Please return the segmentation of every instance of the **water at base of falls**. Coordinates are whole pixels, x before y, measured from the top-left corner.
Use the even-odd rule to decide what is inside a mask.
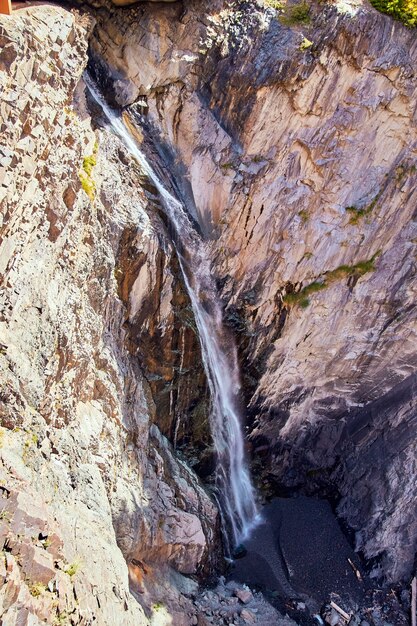
[[[238,405],[240,386],[236,349],[232,338],[224,328],[221,307],[211,275],[209,258],[206,252],[204,243],[193,227],[182,204],[167,191],[128,131],[122,120],[106,103],[89,76],[85,75],[86,84],[92,96],[102,109],[112,129],[119,137],[158,191],[164,209],[175,231],[174,242],[185,284],[192,306],[199,334],[204,367],[208,382],[211,396],[210,427],[216,454],[216,496],[222,516],[226,553],[231,554],[234,548],[246,538],[259,521],[259,516],[244,451],[244,439]]]

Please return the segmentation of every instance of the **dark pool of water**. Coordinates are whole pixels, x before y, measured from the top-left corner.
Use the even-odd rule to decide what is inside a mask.
[[[348,558],[361,570],[361,563],[351,547],[336,518],[329,503],[323,500],[301,496],[294,498],[277,498],[262,508],[263,523],[257,527],[245,545],[247,555],[235,561],[231,569],[230,578],[287,597],[305,595],[313,598],[320,604],[329,600],[331,594],[335,593],[349,601],[360,604],[366,589],[366,582],[359,581],[352,567],[349,563]]]

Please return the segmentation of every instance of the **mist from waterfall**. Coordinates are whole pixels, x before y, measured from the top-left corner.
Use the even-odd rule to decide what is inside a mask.
[[[101,108],[113,131],[119,137],[158,191],[164,210],[172,225],[175,232],[174,244],[187,291],[192,305],[200,342],[204,367],[211,395],[210,426],[216,454],[216,474],[215,478],[216,494],[225,529],[226,551],[230,554],[236,546],[246,538],[259,519],[253,487],[245,457],[242,418],[239,411],[240,380],[236,348],[233,339],[224,327],[222,309],[211,273],[211,264],[203,241],[194,228],[182,204],[167,191],[131,135],[120,116],[108,106],[90,77],[86,73],[85,81],[92,96]]]

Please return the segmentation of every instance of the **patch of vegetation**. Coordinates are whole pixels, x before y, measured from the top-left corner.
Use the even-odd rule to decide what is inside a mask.
[[[255,155],[252,160],[255,163],[260,163],[266,161],[268,161],[269,160],[261,155]]]
[[[0,521],[4,521],[8,523],[10,523],[11,519],[11,513],[8,511],[3,509],[0,513]]]
[[[32,446],[37,446],[39,439],[37,434],[29,431],[28,436],[23,445],[22,461],[26,462],[28,456],[29,450],[30,450]]]
[[[29,591],[32,596],[36,598],[40,596],[46,591],[47,587],[42,583],[35,583],[29,586]]]
[[[301,289],[299,292],[293,292],[285,295],[283,299],[284,304],[293,305],[300,305],[304,308],[308,307],[309,301],[308,296],[314,293],[325,289],[327,285],[325,281],[314,281],[314,282]]]
[[[370,0],[373,7],[383,13],[387,14],[396,19],[399,20],[409,27],[417,27],[417,4],[416,0]]]
[[[63,626],[67,624],[71,624],[72,623],[70,620],[70,616],[67,611],[61,611],[63,612],[58,612],[56,616],[54,617],[53,626]]]
[[[351,266],[346,265],[342,265],[335,269],[325,273],[326,282],[329,283],[344,277],[353,276],[359,277],[375,269],[375,259],[379,256],[380,252],[379,250],[374,256],[367,260],[363,261]]]
[[[82,168],[79,172],[79,178],[83,189],[92,202],[94,201],[96,193],[96,184],[92,176],[93,170],[97,163],[98,144],[97,141],[94,145],[93,152],[92,154],[83,158],[83,163]]]
[[[292,26],[300,24],[306,24],[310,23],[310,8],[307,2],[303,1],[297,4],[289,5],[285,6],[283,14],[279,16],[279,21],[286,26]]]
[[[300,50],[303,51],[309,49],[313,44],[313,42],[304,37],[300,45]]]
[[[235,166],[233,162],[227,162],[220,165],[221,168],[226,171],[230,169],[234,169]]]
[[[283,299],[283,303],[290,306],[299,306],[306,309],[310,303],[309,296],[326,288],[333,282],[337,280],[352,276],[358,278],[375,269],[375,260],[380,255],[380,250],[367,260],[361,261],[354,265],[342,265],[333,270],[324,273],[323,278],[315,281],[306,286],[299,291],[286,294]]]
[[[82,172],[80,172],[79,175],[80,180],[82,188],[90,199],[92,202],[95,198],[96,188],[96,185],[93,179],[89,177]]]
[[[299,211],[298,215],[301,219],[303,224],[304,224],[308,221],[309,217],[308,211],[304,209],[300,211]]]
[[[52,543],[50,539],[48,538],[41,540],[41,543],[44,549],[47,550],[47,549]]]
[[[417,166],[414,164],[410,166],[405,164],[401,164],[396,168],[395,173],[395,179],[397,183],[400,183],[406,175],[410,175],[415,173],[417,169]]]
[[[79,570],[81,566],[80,562],[78,561],[74,561],[74,562],[68,565],[64,570],[64,572],[72,578],[76,575]]]
[[[93,154],[84,158],[83,161],[83,169],[87,175],[87,176],[91,176],[92,174],[93,168],[96,166],[97,162],[97,149],[96,145],[95,145]]]
[[[346,207],[345,211],[351,214],[351,216],[348,223],[354,225],[358,223],[361,218],[371,213],[375,207],[383,191],[380,191],[372,200],[367,206],[360,208],[354,206],[350,206]]]
[[[276,10],[278,10],[282,9],[284,5],[282,1],[280,0],[264,0],[264,4],[267,6]]]

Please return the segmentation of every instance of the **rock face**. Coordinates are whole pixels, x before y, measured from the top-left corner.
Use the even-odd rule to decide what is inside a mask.
[[[358,3],[311,7],[310,22],[284,26],[272,10],[244,1],[231,4],[191,2],[184,8],[174,5],[137,7],[120,16],[115,10],[103,11],[92,39],[93,58],[112,83],[114,98],[125,106],[138,98],[147,99],[148,116],[168,150],[175,154],[179,171],[185,172],[203,229],[213,233],[213,257],[222,288],[229,322],[239,334],[255,466],[262,466],[262,475],[280,487],[340,495],[339,512],[356,532],[357,547],[373,562],[373,572],[394,581],[410,574],[416,550],[416,433],[415,388],[416,349],[415,272],[417,152],[416,87],[417,44],[414,31]]]
[[[191,1],[186,3],[144,3],[123,11],[104,1],[92,10],[97,18],[51,6],[20,10],[0,20],[0,273],[3,281],[0,296],[0,542],[0,607],[6,624],[57,622],[112,624],[195,624],[204,605],[208,623],[214,614],[210,603],[193,603],[197,584],[188,578],[210,573],[219,559],[219,523],[217,509],[192,469],[175,452],[180,446],[202,474],[210,462],[200,453],[210,445],[207,423],[208,395],[193,318],[155,190],[115,137],[92,126],[82,78],[90,37],[90,64],[115,103],[148,109],[148,126],[160,151],[152,155],[160,171],[165,163],[210,241],[228,322],[238,335],[255,471],[275,487],[339,496],[339,512],[356,533],[357,548],[369,559],[374,573],[395,581],[411,573],[416,546],[416,354],[415,273],[417,150],[415,33],[368,8],[346,4],[311,7],[310,23],[283,26],[274,11],[256,2]],[[256,622],[251,600],[236,613],[227,591],[230,619]],[[213,599],[220,618],[223,595]]]
[[[171,435],[176,425],[168,423],[162,402],[154,404],[152,386],[145,377],[153,372],[137,354],[151,328],[165,336],[165,353],[179,339],[197,360],[194,376],[202,378],[195,333],[177,316],[189,306],[176,271],[172,245],[146,187],[146,180],[115,137],[104,131],[93,131],[86,107],[81,76],[87,62],[87,41],[93,25],[92,18],[49,5],[16,11],[11,18],[0,16],[0,70],[1,98],[0,195],[2,223],[0,233],[0,271],[2,278],[0,334],[1,403],[0,458],[1,499],[0,613],[7,625],[27,623],[118,624],[154,624],[156,602],[164,602],[165,623],[194,623],[195,611],[181,591],[187,584],[182,574],[197,576],[210,570],[218,555],[218,511],[190,468],[179,459],[157,425]],[[164,371],[167,382],[184,354],[179,349]]]

